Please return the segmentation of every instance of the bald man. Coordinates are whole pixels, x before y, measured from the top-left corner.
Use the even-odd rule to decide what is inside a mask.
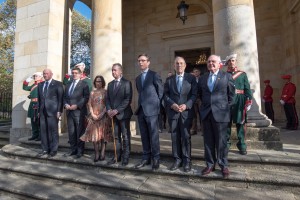
[[[41,142],[42,152],[37,155],[40,157],[48,154],[49,157],[54,157],[57,153],[59,139],[58,130],[58,124],[63,108],[63,84],[59,81],[52,79],[53,74],[50,69],[45,69],[43,72],[43,76],[45,81],[39,84],[38,85],[38,98],[39,106],[38,110],[40,118]]]

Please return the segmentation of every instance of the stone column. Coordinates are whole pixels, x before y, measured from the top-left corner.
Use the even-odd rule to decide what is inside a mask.
[[[226,56],[232,53],[238,53],[237,61],[239,69],[245,71],[248,77],[253,94],[253,104],[251,109],[248,113],[248,126],[265,127],[270,125],[271,121],[267,119],[265,115],[261,113],[261,100],[260,83],[258,59],[256,32],[253,4],[253,0],[213,0],[214,28],[215,53],[221,56],[224,60]]]
[[[109,0],[111,1],[103,0],[94,0],[92,6],[92,58],[91,77],[93,78],[97,75],[102,75],[105,79],[107,83],[113,79],[111,72],[111,68],[112,64],[117,62],[122,64],[122,0]]]
[[[237,60],[239,69],[245,71],[248,77],[253,94],[253,104],[251,109],[248,113],[248,128],[246,137],[247,139],[247,145],[249,149],[253,148],[260,149],[272,149],[281,150],[282,146],[279,135],[279,129],[274,127],[270,126],[271,122],[265,115],[261,113],[261,100],[260,83],[257,46],[256,31],[254,11],[253,4],[253,0],[212,0],[213,8],[215,52],[215,53],[219,55],[224,59],[227,54],[236,53],[238,54]],[[232,140],[236,140],[236,134],[232,134]]]
[[[10,143],[17,143],[19,138],[22,137],[31,135],[30,120],[27,120],[27,112],[29,101],[27,97],[29,93],[22,90],[22,84],[24,80],[35,72],[41,71],[46,68],[50,68],[53,72],[53,79],[61,80],[62,67],[63,41],[63,27],[64,19],[65,1],[59,0],[27,0],[29,1],[18,0],[17,4],[15,42],[14,67],[13,94],[12,127],[10,131]]]

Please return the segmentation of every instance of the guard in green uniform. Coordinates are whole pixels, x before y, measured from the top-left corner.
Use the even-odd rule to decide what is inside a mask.
[[[236,60],[238,54],[233,54],[226,57],[226,64],[228,67],[228,73],[231,73],[234,81],[236,90],[235,92],[236,94],[234,98],[234,103],[231,109],[231,121],[228,125],[227,135],[227,139],[228,149],[230,148],[231,142],[230,140],[232,123],[236,124],[238,143],[236,144],[240,154],[245,156],[247,153],[247,146],[245,142],[246,128],[245,124],[247,121],[247,117],[246,115],[248,110],[250,110],[252,103],[252,93],[250,89],[250,85],[246,73],[237,69]]]
[[[28,112],[27,117],[31,118],[32,136],[27,140],[34,140],[39,141],[40,139],[40,132],[38,114],[38,92],[37,85],[42,81],[42,77],[43,77],[41,72],[37,72],[33,74],[33,76],[28,77],[23,83],[23,90],[30,91],[30,93],[28,97],[31,101],[28,108]],[[34,83],[33,84],[29,86],[29,84],[33,79],[34,81]]]
[[[82,73],[81,80],[85,81],[88,85],[89,86],[89,90],[91,93],[93,86],[93,84],[91,79],[87,76],[86,75],[84,72],[85,68],[85,64],[83,63],[79,63],[75,65],[74,68],[78,68],[80,69]],[[73,80],[71,76],[72,75],[66,74],[63,80],[63,84],[66,85],[68,82]]]

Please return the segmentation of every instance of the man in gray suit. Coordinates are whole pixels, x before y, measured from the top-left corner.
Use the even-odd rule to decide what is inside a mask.
[[[38,100],[39,104],[38,111],[40,119],[41,139],[42,152],[38,154],[38,158],[44,155],[49,154],[50,157],[54,157],[57,153],[58,145],[59,141],[58,126],[59,119],[61,115],[63,108],[63,86],[61,82],[56,80],[52,79],[53,74],[50,69],[45,69],[43,72],[43,76],[45,80],[44,82],[38,84]]]
[[[228,153],[227,142],[227,127],[230,120],[230,107],[233,103],[233,99],[235,94],[235,89],[233,80],[231,75],[226,72],[220,70],[221,61],[220,56],[215,55],[211,55],[207,61],[207,67],[210,72],[200,77],[198,84],[198,90],[201,101],[200,114],[203,124],[205,155],[205,159],[207,167],[202,170],[202,175],[206,175],[215,170],[215,165],[217,161],[221,169],[224,178],[228,178],[229,174],[227,157]]]
[[[142,54],[138,56],[138,63],[141,71],[140,75],[136,77],[136,87],[139,95],[138,100],[138,107],[135,113],[138,117],[138,120],[142,143],[143,149],[143,154],[141,162],[136,165],[135,168],[140,168],[151,163],[151,156],[153,161],[152,165],[152,169],[156,171],[159,167],[160,153],[159,139],[158,128],[158,117],[160,110],[160,104],[163,94],[163,89],[161,77],[155,72],[149,69],[150,61],[150,57],[146,54]]]
[[[84,142],[80,138],[83,134],[85,130],[85,125],[84,127],[85,119],[87,112],[87,107],[86,105],[88,101],[89,97],[89,88],[88,84],[84,81],[80,79],[82,73],[79,68],[72,69],[73,81],[68,83],[65,88],[64,103],[64,107],[66,110],[67,120],[67,124],[69,136],[69,140],[71,148],[71,152],[65,155],[71,156],[75,154],[78,159],[82,156],[84,149]]]
[[[125,79],[122,75],[122,65],[118,63],[114,63],[112,67],[112,75],[115,79],[108,84],[107,92],[106,107],[108,116],[112,118],[114,123],[114,138],[116,141],[117,154],[117,158],[111,158],[113,159],[107,163],[109,164],[113,164],[122,159],[122,166],[126,166],[128,163],[130,151],[130,119],[133,113],[131,108],[132,96],[132,85],[130,81]],[[123,153],[122,150],[122,145],[123,147]]]
[[[166,103],[168,109],[167,110],[168,118],[170,126],[172,142],[172,153],[175,161],[169,170],[173,171],[179,168],[183,163],[183,168],[185,172],[191,171],[191,136],[190,131],[195,113],[193,105],[197,97],[197,85],[195,77],[193,75],[184,72],[186,65],[184,58],[180,57],[175,57],[174,68],[176,72],[176,75],[171,76],[166,82],[164,86],[164,99]]]

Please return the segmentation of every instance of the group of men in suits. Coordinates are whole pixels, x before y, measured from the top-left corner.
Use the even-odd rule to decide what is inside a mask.
[[[158,116],[160,112],[160,106],[163,98],[166,107],[172,142],[172,154],[174,162],[170,169],[172,171],[182,167],[185,172],[191,171],[191,129],[195,111],[194,106],[196,99],[200,97],[201,105],[199,110],[203,128],[206,168],[201,172],[204,176],[215,170],[215,164],[219,165],[225,178],[229,176],[227,155],[228,151],[228,138],[227,131],[228,125],[232,118],[231,111],[236,92],[232,75],[221,70],[221,58],[216,55],[211,55],[206,62],[209,72],[200,77],[198,82],[193,74],[185,73],[186,63],[183,57],[176,57],[174,63],[174,69],[176,73],[168,78],[163,86],[161,78],[158,73],[150,70],[150,57],[146,54],[140,54],[137,61],[142,74],[137,76],[135,81],[138,94],[138,105],[135,113],[138,119],[143,151],[141,161],[134,166],[138,169],[152,163],[152,169],[157,170],[160,165],[160,150],[158,124]],[[58,141],[58,122],[63,106],[66,110],[69,135],[69,141],[71,148],[70,156],[75,155],[79,158],[83,155],[84,144],[79,138],[84,132],[84,119],[87,113],[86,105],[89,97],[89,88],[87,83],[81,79],[82,71],[78,68],[72,69],[73,80],[66,85],[64,93],[62,83],[52,79],[52,73],[50,69],[44,69],[43,74],[45,81],[38,85],[39,110],[41,123],[42,139],[42,151],[39,156],[47,154],[54,157],[57,153]],[[113,121],[114,138],[116,143],[116,154],[107,164],[112,164],[122,161],[123,166],[128,165],[130,153],[130,119],[133,114],[131,107],[132,97],[132,86],[130,81],[123,78],[122,64],[116,63],[111,66],[113,79],[108,85],[106,103],[107,114]]]

